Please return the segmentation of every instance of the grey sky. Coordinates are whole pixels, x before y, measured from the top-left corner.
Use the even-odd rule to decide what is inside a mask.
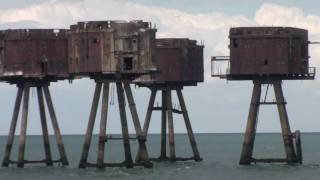
[[[240,82],[227,82],[224,80],[215,80],[217,81],[201,83],[198,87],[188,87],[184,89],[184,93],[189,111],[194,131],[203,133],[212,132],[243,132],[245,127],[251,95],[252,83],[248,81]],[[301,1],[291,1],[287,0],[279,1],[274,0],[264,1],[243,0],[237,1],[226,0],[222,1],[202,0],[203,1],[191,0],[155,1],[141,0],[133,0],[129,2],[133,2],[146,7],[150,6],[177,9],[192,15],[214,13],[221,13],[227,16],[238,16],[243,15],[253,21],[257,10],[261,7],[264,2],[270,2],[287,7],[297,7],[305,13],[319,16],[319,11],[315,8],[319,6],[319,2],[314,0],[308,1],[308,3]],[[84,79],[76,81],[72,84],[65,82],[53,83],[51,87],[53,99],[62,133],[67,134],[83,134],[88,120],[89,113],[94,84],[91,80]],[[303,131],[320,131],[320,124],[318,120],[318,108],[320,104],[320,95],[319,91],[320,87],[319,80],[315,81],[292,81],[284,83],[285,96],[288,102],[287,106],[290,120],[293,130],[299,129]],[[221,32],[213,30],[200,35],[196,28],[195,31],[185,32],[183,30],[170,33],[179,36],[189,35],[193,38],[200,38],[206,42],[205,60],[207,69],[209,57],[221,49],[227,50],[227,34],[221,34],[209,35]],[[7,134],[11,118],[13,105],[16,92],[16,88],[2,83],[0,86],[1,91],[0,96],[1,101],[0,106],[0,134]],[[280,128],[278,120],[276,107],[261,108],[258,130],[265,132],[278,132]],[[28,129],[28,133],[37,134],[40,132],[40,123],[35,94],[31,99]],[[134,92],[141,122],[143,123],[150,92],[146,89],[142,88],[136,88]],[[0,9],[17,9],[30,7],[31,5],[45,2],[47,0],[10,0],[12,1],[2,1]],[[117,104],[110,107],[109,120],[109,132],[115,133],[120,132],[120,125],[117,108]],[[6,28],[17,27],[26,28],[29,22],[31,26],[37,26],[37,22],[32,21],[14,22],[7,23],[0,20],[0,28]],[[160,113],[154,113],[150,128],[150,133],[158,133],[160,126]],[[178,132],[185,132],[185,128],[180,117],[175,120],[175,130]],[[159,21],[159,33],[167,31],[166,26]],[[105,16],[100,16],[97,12],[94,17],[109,18]],[[81,0],[61,0],[59,1],[72,1],[77,2]],[[206,81],[213,79],[206,75]],[[315,64],[319,64],[317,60],[314,58]],[[133,127],[131,121],[129,126]],[[124,3],[128,1],[120,0]]]

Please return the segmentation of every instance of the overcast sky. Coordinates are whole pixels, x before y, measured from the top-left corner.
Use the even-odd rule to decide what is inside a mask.
[[[78,21],[121,19],[126,20],[141,19],[155,23],[158,29],[157,37],[179,37],[195,39],[199,41],[204,39],[205,45],[205,82],[196,87],[188,87],[183,89],[194,131],[200,133],[243,132],[247,118],[252,88],[251,81],[235,82],[228,82],[210,77],[210,56],[215,55],[228,55],[228,31],[230,27],[243,26],[290,26],[308,29],[310,41],[320,41],[320,28],[319,1],[311,0],[307,3],[296,0],[276,0],[264,1],[240,0],[236,1],[228,0],[174,0],[170,1],[150,0],[23,0],[1,1],[0,12],[0,29],[15,28],[67,28]],[[83,134],[87,123],[92,99],[94,84],[90,79],[75,80],[72,85],[65,82],[53,83],[51,87],[53,99],[62,133],[67,134]],[[319,80],[313,81],[284,81],[284,93],[288,103],[287,107],[292,130],[300,129],[305,132],[320,131],[319,111],[320,99],[320,87]],[[1,87],[0,100],[0,134],[7,134],[9,128],[16,91],[16,87],[2,83]],[[258,132],[280,132],[277,107],[262,107],[260,111],[260,115],[258,127]],[[34,90],[32,92],[28,128],[28,133],[37,134],[41,132],[36,94]],[[134,94],[141,122],[143,123],[148,101],[149,91],[143,88],[134,88]],[[107,133],[117,133],[121,131],[118,114],[117,103],[110,108]],[[311,65],[320,67],[320,46],[310,47]],[[149,132],[154,133],[159,133],[160,123],[160,113],[154,113]],[[176,116],[175,127],[176,132],[185,132],[185,127],[180,116]],[[130,132],[134,132],[130,121]],[[273,94],[270,94],[270,99],[273,100]],[[97,116],[98,120],[100,116],[98,112]]]

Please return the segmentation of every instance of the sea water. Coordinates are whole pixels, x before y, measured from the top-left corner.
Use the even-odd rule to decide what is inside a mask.
[[[141,179],[146,180],[153,179],[166,180],[180,179],[187,180],[191,179],[200,180],[212,179],[223,180],[230,180],[241,179],[245,180],[256,179],[262,180],[279,179],[283,180],[316,179],[320,179],[320,134],[316,133],[302,133],[303,157],[303,165],[271,164],[254,164],[250,166],[242,166],[238,164],[243,138],[243,134],[196,134],[199,151],[203,161],[199,162],[190,161],[184,162],[154,162],[154,168],[150,168],[136,167],[131,169],[121,168],[106,168],[103,170],[98,170],[94,168],[77,169],[81,152],[84,136],[80,135],[67,135],[63,136],[70,166],[66,167],[59,166],[47,167],[43,164],[34,165],[26,164],[24,168],[18,168],[14,166],[7,168],[0,168],[0,180],[77,180],[136,179]],[[259,158],[280,158],[285,156],[281,135],[274,133],[257,134],[254,152],[254,157]],[[26,160],[37,160],[44,159],[44,152],[42,136],[28,136],[25,156]],[[124,154],[122,141],[111,141],[106,144],[105,161],[112,162],[118,162],[124,160]],[[179,134],[175,136],[176,154],[179,157],[190,157],[192,152],[186,134]],[[158,157],[160,150],[160,135],[149,135],[147,145],[151,157]],[[92,145],[90,151],[89,162],[96,162],[97,154],[97,135],[92,138]],[[53,159],[58,159],[58,153],[55,141],[54,136],[50,136]],[[6,137],[2,136],[0,139],[0,149],[2,159],[5,146]],[[12,155],[13,160],[17,160],[17,144],[18,138],[16,138]],[[134,159],[137,149],[137,145],[135,141],[131,141],[131,149]]]

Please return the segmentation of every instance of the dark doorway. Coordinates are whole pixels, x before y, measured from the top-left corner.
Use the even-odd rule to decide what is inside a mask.
[[[128,71],[133,69],[133,58],[131,57],[124,57],[123,60],[123,66],[124,70]]]

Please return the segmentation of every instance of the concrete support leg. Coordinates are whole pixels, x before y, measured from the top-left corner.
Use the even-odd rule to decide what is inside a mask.
[[[108,109],[109,93],[109,83],[104,83],[103,86],[102,100],[101,115],[100,125],[99,136],[98,154],[97,161],[97,168],[101,169],[104,168],[104,156],[106,137],[107,118],[108,113]]]
[[[39,107],[40,117],[42,129],[43,139],[44,143],[45,157],[45,161],[47,166],[51,166],[53,165],[52,160],[50,147],[49,136],[47,124],[45,108],[44,104],[44,100],[43,95],[42,88],[40,85],[38,88],[37,86],[37,91]]]
[[[58,148],[60,156],[60,160],[64,166],[69,165],[66,154],[63,141],[59,127],[53,104],[48,86],[43,86],[44,93],[46,100],[50,117],[52,125],[57,143]]]
[[[255,138],[257,121],[258,116],[259,106],[261,94],[261,83],[259,82],[254,82],[254,86],[252,96],[251,102],[248,119],[247,121],[246,130],[244,136],[244,140],[241,155],[239,164],[245,165],[249,165],[251,163]]]
[[[196,142],[193,132],[192,128],[188,114],[185,103],[181,90],[182,89],[177,89],[179,90],[176,90],[178,97],[181,108],[187,131],[189,139],[192,149],[194,156],[194,160],[196,161],[200,161],[202,160],[199,153]]]
[[[118,97],[118,101],[120,114],[121,124],[122,129],[123,141],[125,156],[125,163],[127,168],[132,168],[133,166],[133,160],[132,160],[130,144],[129,139],[129,135],[127,121],[125,106],[125,100],[123,87],[121,82],[117,82],[116,85]]]
[[[290,128],[288,117],[285,105],[285,101],[281,85],[281,81],[278,81],[273,83],[274,86],[274,90],[276,98],[277,106],[279,114],[282,133],[285,149],[287,161],[290,163],[296,162],[296,158],[297,160],[295,149],[294,150],[293,137]]]
[[[101,91],[102,84],[100,83],[96,83],[96,85],[93,100],[91,110],[87,127],[86,135],[85,136],[85,140],[83,145],[81,159],[80,158],[79,168],[85,168],[87,164],[87,160],[90,146],[91,142],[92,136],[95,120],[98,105]]]
[[[168,123],[169,137],[169,141],[170,159],[171,161],[175,161],[176,159],[175,148],[174,131],[173,116],[172,107],[172,103],[171,90],[167,90],[166,93],[166,99],[167,113]]]
[[[25,150],[26,137],[27,125],[28,112],[29,102],[30,87],[26,86],[28,87],[24,87],[23,103],[22,110],[22,114],[21,125],[19,143],[19,152],[17,166],[20,167],[24,167],[25,159],[24,160]]]
[[[167,92],[164,90],[162,90],[162,108],[161,113],[162,111],[161,120],[161,146],[160,159],[166,159],[167,157],[166,153],[167,143],[166,139],[167,137],[167,106],[166,102]]]
[[[6,146],[5,153],[3,161],[2,166],[7,167],[9,166],[10,161],[10,157],[13,143],[14,139],[15,132],[16,130],[17,122],[19,114],[20,107],[23,93],[23,87],[21,86],[19,86],[14,107],[12,121],[11,121],[9,133]]]

